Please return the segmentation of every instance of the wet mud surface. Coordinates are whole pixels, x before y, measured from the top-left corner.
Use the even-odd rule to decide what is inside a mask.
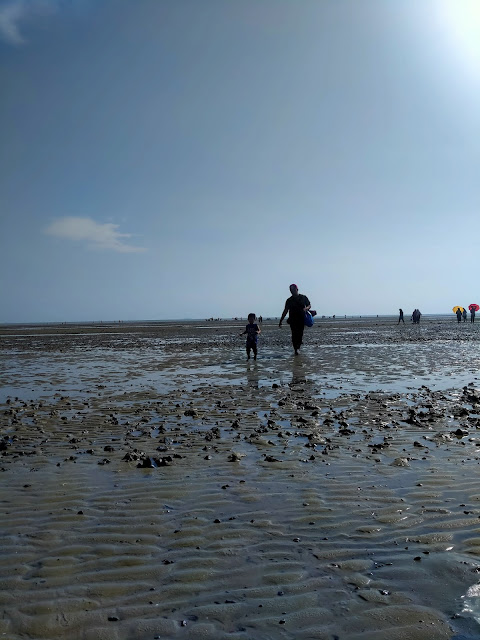
[[[480,636],[480,400],[478,326],[431,319],[418,327],[372,320],[319,322],[307,332],[300,357],[293,357],[287,328],[264,322],[257,362],[246,362],[240,323],[212,323],[4,328],[0,331],[0,476],[1,482],[0,633],[9,638],[64,639],[237,638],[408,639],[474,638]]]

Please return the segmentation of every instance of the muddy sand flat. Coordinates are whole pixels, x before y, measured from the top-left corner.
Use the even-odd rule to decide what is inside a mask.
[[[210,322],[4,327],[0,328],[0,468],[1,474],[0,637],[15,639],[150,640],[155,638],[210,639],[426,640],[480,638],[480,327],[427,317],[419,327],[380,319],[320,321],[306,331],[301,356],[293,357],[287,327],[264,321],[257,362],[246,362],[241,333],[245,323]]]

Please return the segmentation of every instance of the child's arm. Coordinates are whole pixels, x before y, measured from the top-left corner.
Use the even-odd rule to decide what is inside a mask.
[[[259,334],[261,333],[261,330],[259,326],[257,324],[257,328],[256,333]]]

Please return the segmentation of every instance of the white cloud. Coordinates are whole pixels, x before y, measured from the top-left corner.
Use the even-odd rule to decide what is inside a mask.
[[[26,39],[22,35],[20,31],[20,23],[39,15],[51,14],[56,10],[58,0],[12,0],[0,5],[0,38],[12,45],[21,45],[26,43]]]
[[[2,38],[10,44],[19,45],[25,42],[24,38],[21,36],[18,23],[26,14],[27,10],[24,2],[18,0],[1,7],[0,8],[0,34]]]
[[[125,253],[144,252],[146,249],[125,244],[124,239],[132,237],[132,234],[124,233],[119,233],[117,230],[119,225],[111,223],[100,224],[89,218],[71,216],[57,219],[45,230],[47,234],[61,238],[74,241],[85,242],[90,249],[111,250],[118,252]]]

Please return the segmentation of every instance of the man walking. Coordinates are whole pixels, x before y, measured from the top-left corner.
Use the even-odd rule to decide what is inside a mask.
[[[296,356],[302,344],[305,321],[305,311],[309,310],[311,305],[309,299],[304,295],[299,293],[298,288],[296,284],[291,284],[289,288],[292,295],[286,300],[284,309],[278,325],[281,329],[283,320],[288,312],[289,316],[287,321],[291,329],[292,339],[292,343]]]

